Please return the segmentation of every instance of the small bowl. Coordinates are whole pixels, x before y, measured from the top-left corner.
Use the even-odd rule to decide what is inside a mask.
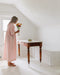
[[[32,39],[28,39],[28,41],[32,41]]]

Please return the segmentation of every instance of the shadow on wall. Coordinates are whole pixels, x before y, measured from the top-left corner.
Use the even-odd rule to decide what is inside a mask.
[[[26,16],[20,11],[17,9],[19,12],[19,21],[23,24],[21,28],[20,35],[19,37],[18,35],[19,39],[25,39],[23,40],[27,39],[25,40],[32,38],[30,39],[37,40],[38,40],[38,29],[37,24],[36,26],[34,22],[33,22]]]

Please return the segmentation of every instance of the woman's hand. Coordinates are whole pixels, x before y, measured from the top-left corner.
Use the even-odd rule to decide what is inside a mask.
[[[17,30],[17,34],[18,33],[21,31]]]
[[[18,29],[15,33],[15,34],[20,32]]]

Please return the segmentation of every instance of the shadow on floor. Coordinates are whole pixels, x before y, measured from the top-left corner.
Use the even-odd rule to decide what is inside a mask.
[[[20,71],[18,66],[14,67],[9,67],[1,70],[2,74],[3,75],[20,75]]]

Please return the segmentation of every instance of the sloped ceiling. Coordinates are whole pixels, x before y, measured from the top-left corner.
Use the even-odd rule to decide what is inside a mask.
[[[18,10],[24,14],[24,15],[38,26],[43,25],[56,25],[60,24],[60,0],[0,0],[0,4],[1,3],[14,4],[15,5],[17,9],[20,9]]]

